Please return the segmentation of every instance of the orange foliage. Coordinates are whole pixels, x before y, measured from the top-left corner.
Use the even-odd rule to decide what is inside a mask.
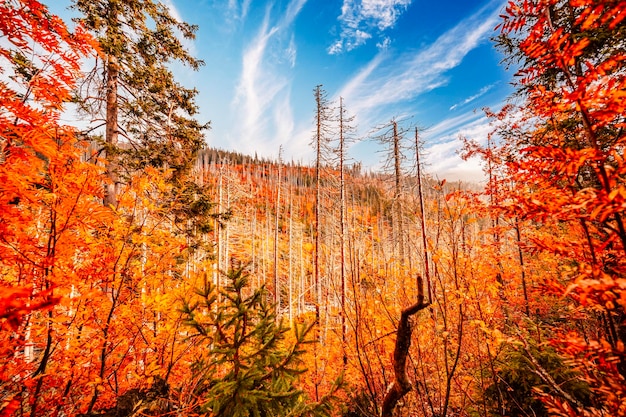
[[[51,356],[59,354],[57,334],[63,334],[71,324],[70,307],[65,302],[75,283],[83,282],[87,275],[80,259],[88,259],[93,253],[86,236],[103,228],[108,218],[98,201],[102,194],[99,167],[83,162],[84,145],[75,139],[72,129],[59,125],[58,120],[64,102],[69,100],[82,58],[93,52],[94,41],[79,28],[73,33],[69,32],[62,21],[36,0],[3,2],[0,6],[0,30],[6,43],[0,49],[3,72],[0,84],[0,185],[0,287],[2,291],[0,306],[2,321],[0,332],[3,347],[0,353],[0,386],[3,392],[2,413],[8,415],[18,409],[38,416],[44,401],[52,400],[45,387],[53,379],[56,393],[49,407],[61,404],[64,371],[52,376],[51,371],[57,367]]]
[[[543,289],[566,296],[573,309],[582,308],[587,314],[585,321],[600,313],[606,320],[596,333],[573,334],[554,340],[553,344],[572,358],[597,397],[597,408],[581,409],[556,395],[544,395],[545,403],[558,415],[626,415],[623,405],[625,399],[626,357],[624,353],[625,310],[621,300],[626,298],[625,276],[626,272],[625,183],[626,165],[624,161],[626,99],[626,56],[610,42],[612,38],[623,40],[626,1],[578,0],[574,1],[542,0],[538,1],[510,1],[500,27],[504,35],[516,38],[522,64],[518,75],[527,100],[524,108],[507,107],[492,120],[501,125],[497,130],[502,139],[499,151],[505,158],[496,158],[486,150],[481,152],[488,162],[502,168],[502,178],[510,184],[506,200],[497,201],[494,208],[512,218],[542,225],[548,233],[531,236],[530,251],[549,253],[559,260],[559,276],[545,281]]]

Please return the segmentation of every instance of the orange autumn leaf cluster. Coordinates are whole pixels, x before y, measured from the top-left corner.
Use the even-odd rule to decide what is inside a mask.
[[[86,144],[78,140],[73,129],[59,124],[60,114],[74,87],[83,59],[96,53],[94,40],[79,27],[70,33],[62,21],[35,0],[12,0],[0,3],[0,32],[4,38],[0,51],[2,74],[0,85],[0,356],[0,415],[74,415],[112,406],[120,394],[141,384],[149,384],[153,376],[176,375],[175,362],[181,358],[184,347],[176,345],[181,314],[171,307],[179,294],[171,284],[180,270],[178,257],[187,245],[173,234],[166,218],[151,200],[165,191],[167,173],[146,171],[136,175],[122,192],[116,212],[102,205],[104,173]]]
[[[49,15],[46,8],[37,1],[7,1],[0,5],[0,30],[6,41],[0,49],[3,70],[0,86],[0,212],[0,286],[1,338],[2,342],[0,380],[3,395],[2,414],[8,415],[28,402],[32,414],[36,414],[50,355],[54,346],[50,343],[40,344],[40,340],[51,340],[54,331],[52,323],[57,320],[55,310],[68,290],[68,283],[81,279],[75,260],[78,256],[89,256],[91,250],[80,234],[84,229],[94,230],[101,226],[100,206],[95,199],[101,194],[98,169],[95,165],[82,162],[82,145],[75,139],[72,129],[59,125],[58,121],[63,102],[69,99],[82,59],[93,51],[91,38],[80,30],[70,33],[59,18]],[[42,361],[33,361],[34,355],[37,350],[44,352]],[[42,319],[48,324],[41,327],[36,324]]]
[[[596,397],[595,406],[587,408],[558,390],[542,394],[542,399],[550,412],[556,415],[624,415],[626,360],[624,353],[626,322],[626,287],[623,282],[626,271],[626,166],[625,162],[626,62],[623,50],[611,39],[624,39],[626,2],[590,0],[509,1],[500,29],[502,36],[511,40],[520,61],[519,88],[525,98],[524,106],[504,108],[501,115],[491,114],[497,129],[493,137],[496,149],[481,150],[476,144],[467,146],[467,152],[484,156],[491,170],[489,188],[498,187],[508,193],[491,200],[493,212],[516,222],[523,221],[538,230],[551,228],[559,233],[551,235],[536,234],[529,239],[527,251],[534,254],[551,254],[560,263],[559,276],[546,281],[542,287],[553,294],[559,294],[579,315],[572,315],[573,322],[581,321],[581,333],[570,332],[565,338],[554,337],[552,345],[571,359]],[[587,327],[598,315],[603,318],[594,335],[590,334]]]
[[[79,31],[71,35],[59,18],[48,14],[46,8],[37,1],[8,1],[0,5],[0,31],[8,43],[0,47],[0,58],[3,62],[0,86],[0,101],[2,108],[0,115],[0,183],[2,187],[0,194],[0,234],[2,238],[0,257],[6,262],[27,262],[33,268],[46,269],[51,261],[39,253],[32,253],[31,246],[36,240],[29,233],[37,231],[24,229],[23,225],[30,223],[37,214],[19,204],[35,205],[39,203],[54,205],[61,202],[55,199],[60,187],[64,189],[71,185],[85,186],[85,177],[76,179],[79,184],[65,183],[62,177],[67,173],[73,158],[79,163],[80,154],[73,146],[72,132],[57,124],[61,103],[68,99],[78,72],[81,58],[91,50],[90,37]],[[36,303],[19,307],[21,297],[43,289],[20,277],[15,277],[22,286],[18,289],[3,291],[3,301],[14,311],[13,316],[23,309],[32,311]]]
[[[97,53],[93,40],[78,27],[72,34],[36,0],[10,0],[0,5],[0,31],[11,46],[0,48],[0,415],[97,415],[105,410],[121,410],[123,400],[162,388],[159,412],[152,403],[134,402],[129,413],[195,415],[212,415],[210,407],[221,399],[205,396],[216,387],[213,383],[228,375],[230,363],[219,363],[207,329],[230,336],[239,328],[224,330],[218,321],[205,328],[204,344],[190,337],[189,317],[179,309],[199,285],[211,281],[219,290],[203,314],[217,317],[229,287],[219,273],[237,264],[248,264],[252,289],[266,285],[271,297],[278,299],[277,314],[292,324],[317,321],[311,332],[317,344],[302,356],[311,373],[299,384],[313,398],[321,401],[339,375],[348,384],[344,399],[353,409],[375,415],[393,380],[393,336],[404,306],[414,303],[425,261],[432,268],[429,309],[414,320],[406,374],[416,388],[398,404],[396,413],[413,415],[514,415],[503,404],[523,401],[515,387],[506,386],[506,366],[521,352],[530,377],[541,379],[533,388],[554,415],[624,415],[624,312],[626,308],[624,209],[626,208],[624,134],[626,60],[622,52],[593,41],[624,30],[624,1],[509,1],[500,30],[516,39],[522,62],[520,87],[525,94],[524,107],[508,106],[490,115],[498,128],[485,147],[466,143],[466,152],[485,158],[488,183],[485,193],[462,191],[452,181],[426,181],[426,215],[417,210],[415,195],[390,196],[384,176],[346,176],[351,203],[340,209],[347,225],[337,226],[339,209],[332,178],[337,173],[327,173],[319,204],[324,221],[315,225],[314,170],[286,164],[236,165],[214,161],[198,169],[196,180],[212,192],[220,212],[232,215],[229,223],[214,219],[214,233],[204,227],[197,237],[186,233],[196,227],[192,220],[172,213],[187,209],[188,199],[178,199],[171,171],[147,167],[120,180],[115,205],[103,207],[103,185],[109,181],[95,152],[58,120],[77,78],[81,59]],[[555,367],[577,371],[558,381],[533,361],[552,348],[568,359]],[[593,406],[581,407],[582,402],[561,388],[577,378],[593,396]],[[339,284],[340,266],[346,267],[345,289]],[[313,258],[319,252],[320,274],[314,274]],[[340,237],[346,236],[346,251],[336,249]],[[252,350],[242,348],[239,352],[252,362]],[[289,348],[297,335],[290,335],[283,344]]]

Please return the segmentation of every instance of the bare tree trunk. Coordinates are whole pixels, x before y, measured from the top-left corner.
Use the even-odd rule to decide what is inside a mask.
[[[412,328],[410,320],[412,316],[429,306],[429,302],[425,302],[424,295],[423,282],[422,278],[418,275],[418,294],[416,303],[402,311],[396,334],[396,341],[393,358],[394,376],[394,380],[389,387],[383,401],[381,412],[381,417],[392,417],[395,408],[399,400],[405,396],[412,388],[411,384],[406,373],[406,362],[411,344]]]
[[[215,247],[216,253],[216,259],[214,263],[213,280],[217,287],[218,302],[220,298],[220,271],[223,270],[221,265],[223,248],[222,235],[222,226],[217,218],[215,220],[215,235],[216,243]],[[218,183],[218,212],[224,212],[223,201],[223,165],[220,165]]]
[[[422,240],[424,259],[424,271],[426,280],[426,284],[428,296],[428,301],[432,303],[432,289],[429,266],[429,262],[427,240],[425,222],[425,215],[423,195],[422,186],[419,141],[418,129],[416,127],[415,132],[415,149],[417,173],[418,191],[420,207],[421,225]]]
[[[400,147],[400,135],[398,131],[398,126],[396,120],[392,121],[393,131],[393,139],[392,137],[393,147],[394,177],[395,181],[394,188],[394,199],[393,197],[395,221],[394,220],[394,230],[397,236],[394,236],[395,242],[399,249],[398,258],[400,265],[404,263],[405,254],[404,247],[403,214],[402,215],[401,194],[401,180],[402,176],[401,163],[402,157]]]
[[[293,198],[292,181],[289,181],[289,225],[288,248],[288,256],[289,260],[288,269],[288,306],[289,322],[291,327],[293,327],[293,320],[294,316],[293,311]],[[290,176],[292,179],[293,173],[293,165],[290,170]]]
[[[315,179],[315,204],[314,255],[314,273],[316,322],[319,326],[321,298],[320,273],[319,258],[320,248],[320,234],[319,230],[320,220],[321,189],[320,178],[322,151],[322,146],[321,146],[323,130],[322,123],[322,113],[323,99],[321,86],[317,86],[315,90],[315,96],[317,108],[316,117],[316,156]]]
[[[345,225],[346,202],[345,191],[345,156],[344,117],[343,98],[340,96],[339,113],[339,155],[340,167],[339,171],[340,175],[340,252],[341,308],[342,347],[343,351],[343,360],[344,368],[347,364],[346,344],[347,340],[346,305],[346,267],[345,244],[346,240],[345,233],[346,228]]]
[[[277,310],[280,315],[280,294],[279,271],[279,232],[280,203],[281,193],[281,182],[282,160],[282,144],[279,149],[278,172],[277,197],[275,211],[275,219],[274,242],[274,302]]]

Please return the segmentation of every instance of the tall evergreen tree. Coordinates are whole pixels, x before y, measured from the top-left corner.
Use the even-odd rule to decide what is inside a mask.
[[[105,200],[105,205],[116,204],[116,185],[122,182],[127,172],[147,166],[167,167],[174,170],[174,179],[179,179],[182,173],[189,168],[198,151],[203,145],[202,133],[210,125],[200,123],[194,118],[198,110],[194,101],[197,93],[195,89],[186,88],[176,81],[170,67],[172,63],[179,62],[196,70],[204,63],[191,56],[183,42],[194,39],[197,27],[177,20],[166,5],[156,0],[75,0],[74,7],[83,14],[79,21],[99,39],[102,54],[85,80],[81,93],[81,107],[92,119],[91,131],[105,127],[104,143],[107,165],[107,172],[110,179]]]

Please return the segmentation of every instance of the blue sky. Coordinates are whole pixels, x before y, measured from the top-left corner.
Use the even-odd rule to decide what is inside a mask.
[[[502,57],[494,48],[490,40],[505,0],[187,0],[163,0],[179,18],[199,26],[196,40],[188,45],[192,53],[207,64],[197,72],[175,67],[176,74],[184,85],[198,87],[202,121],[211,120],[212,129],[207,136],[209,146],[275,158],[282,144],[284,159],[310,163],[313,159],[312,139],[315,107],[313,88],[321,83],[331,99],[343,98],[348,111],[356,116],[355,122],[360,136],[393,118],[407,118],[408,122],[424,129],[426,170],[441,179],[479,179],[481,172],[478,161],[462,162],[455,152],[460,146],[459,133],[484,143],[488,129],[481,107],[498,108],[512,91],[510,84],[512,74],[499,64]],[[382,156],[373,140],[352,144],[349,155],[367,168],[380,168]],[[49,1],[51,10],[66,18],[70,16],[64,9],[70,0]]]

